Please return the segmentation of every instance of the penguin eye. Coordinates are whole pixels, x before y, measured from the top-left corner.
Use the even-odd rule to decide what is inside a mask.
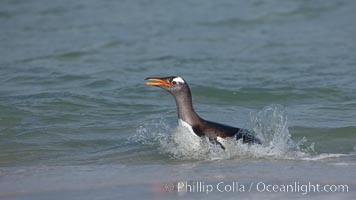
[[[172,81],[172,84],[175,85],[178,83],[176,81]]]

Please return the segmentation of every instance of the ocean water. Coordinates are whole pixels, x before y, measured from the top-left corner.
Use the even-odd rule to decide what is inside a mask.
[[[270,0],[172,1],[156,0],[134,1],[124,0],[86,1],[2,0],[0,4],[0,199],[218,199],[356,199],[356,50],[355,1],[343,0]],[[189,144],[192,139],[183,127],[178,127],[176,108],[173,98],[167,93],[157,88],[147,87],[144,83],[146,77],[180,75],[190,84],[195,110],[205,119],[253,130],[265,143],[261,146],[250,146],[231,140],[227,151],[207,143],[198,149]],[[291,186],[288,191],[282,189],[287,185]],[[314,189],[318,183],[321,190]]]

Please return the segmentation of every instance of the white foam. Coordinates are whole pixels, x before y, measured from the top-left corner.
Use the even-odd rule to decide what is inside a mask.
[[[300,159],[303,160],[310,161],[314,161],[328,159],[343,157],[350,156],[350,154],[335,154],[323,153],[318,155],[312,156],[307,156]]]

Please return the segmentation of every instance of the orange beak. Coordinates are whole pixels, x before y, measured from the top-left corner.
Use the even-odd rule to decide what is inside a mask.
[[[170,83],[163,79],[157,78],[148,78],[144,79],[150,81],[151,82],[146,82],[146,85],[151,86],[162,86],[169,87],[170,85]]]

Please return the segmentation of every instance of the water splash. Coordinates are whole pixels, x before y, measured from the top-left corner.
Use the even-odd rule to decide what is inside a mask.
[[[308,152],[313,151],[313,144],[305,149],[302,149],[301,146],[306,142],[306,138],[302,138],[301,140],[296,142],[292,140],[291,136],[289,132],[287,121],[287,116],[284,107],[281,105],[274,104],[266,107],[256,113],[251,113],[250,116],[252,127],[257,137],[261,138],[264,145],[260,146],[251,146],[254,152],[254,157],[263,157],[286,158],[292,159],[301,157],[305,156]]]
[[[162,146],[162,150],[168,152],[173,158],[185,160],[210,160],[223,159],[224,153],[223,149],[216,145],[211,143],[207,137],[199,138],[191,133],[186,127],[182,126],[177,126],[172,135],[171,140],[166,141]]]
[[[224,152],[227,158],[264,158],[287,159],[298,159],[310,155],[313,151],[313,144],[304,148],[300,148],[307,140],[304,138],[297,142],[292,140],[288,129],[287,118],[284,107],[280,105],[270,105],[257,112],[250,113],[250,121],[248,127],[249,130],[253,130],[255,136],[261,140],[262,140],[263,145],[255,145],[243,144],[242,141],[237,141],[230,139],[225,151]]]
[[[154,145],[158,144],[163,145],[168,141],[170,140],[171,131],[172,129],[168,122],[164,119],[160,119],[157,123],[157,121],[151,121],[150,123],[146,123],[138,128],[133,136],[129,137],[127,143],[139,143],[143,145]]]
[[[256,137],[263,141],[263,145],[255,145],[243,144],[241,140],[237,141],[233,139],[226,139],[226,149],[224,150],[219,146],[210,142],[208,138],[198,138],[190,133],[185,126],[177,126],[175,129],[173,124],[169,125],[167,121],[162,119],[157,122],[152,122],[139,127],[134,135],[128,141],[149,145],[158,145],[160,152],[164,154],[168,153],[172,159],[189,160],[206,160],[237,159],[260,158],[285,159],[308,160],[316,160],[330,158],[334,155],[319,155],[315,156],[314,144],[306,145],[306,140],[304,137],[299,141],[293,141],[288,129],[287,118],[284,107],[280,105],[270,105],[257,112],[250,113],[250,121],[247,128],[253,131]]]

